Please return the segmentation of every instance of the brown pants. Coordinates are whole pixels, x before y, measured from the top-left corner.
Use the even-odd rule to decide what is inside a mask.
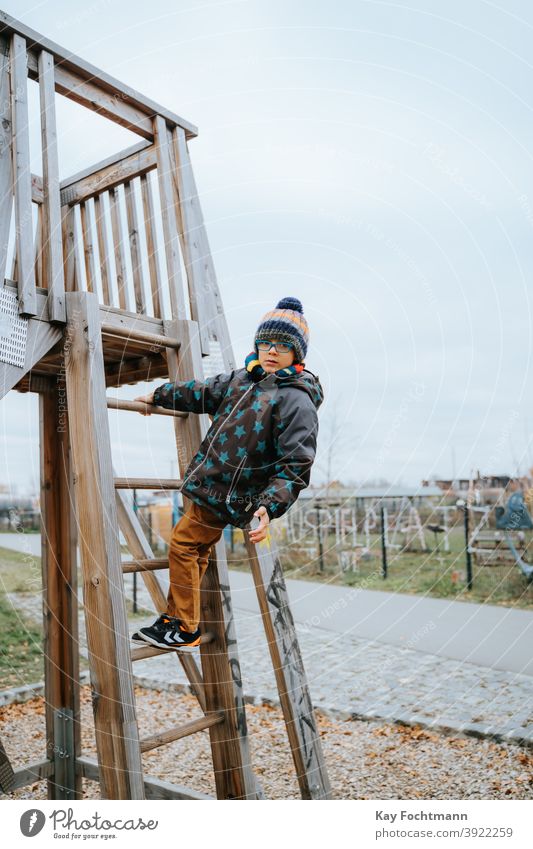
[[[167,600],[167,615],[179,618],[184,628],[191,632],[197,630],[200,619],[200,585],[208,565],[208,561],[211,548],[220,538],[227,523],[214,515],[210,510],[191,502],[185,513],[174,527],[172,532],[169,551],[169,566],[170,584]]]

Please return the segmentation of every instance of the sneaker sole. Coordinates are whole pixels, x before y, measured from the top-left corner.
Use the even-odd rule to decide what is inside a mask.
[[[154,639],[145,635],[141,637],[142,642],[149,643],[160,649],[164,650],[185,651],[191,651],[195,648],[199,647],[200,643],[200,638],[192,644],[188,645],[176,645],[174,646],[166,644],[162,644],[158,642]]]

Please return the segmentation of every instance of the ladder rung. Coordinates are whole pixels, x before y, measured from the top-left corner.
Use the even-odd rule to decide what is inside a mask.
[[[114,483],[115,489],[148,489],[152,490],[175,489],[180,489],[183,480],[177,479],[125,478],[115,478]]]
[[[120,337],[132,342],[139,343],[145,343],[159,347],[174,348],[179,348],[181,343],[178,339],[171,337],[167,337],[161,334],[156,334],[134,329],[105,322],[101,325],[102,334],[108,336]]]
[[[153,749],[203,730],[215,725],[220,724],[225,721],[225,715],[223,711],[218,711],[211,714],[170,729],[153,736],[145,738],[140,740],[140,744],[141,752],[143,753]]]
[[[122,561],[122,569],[124,574],[136,572],[151,571],[168,568],[169,564],[168,558],[156,558],[152,559],[145,559]]]
[[[162,415],[187,418],[190,413],[183,411],[179,411],[168,409],[158,406],[146,404],[139,402],[126,400],[107,396],[107,408],[116,409],[129,411],[142,412],[148,407],[150,410],[152,415]]]
[[[132,662],[163,654],[168,654],[170,650],[179,652],[179,649],[165,649],[147,644],[131,650],[131,658]],[[215,638],[213,633],[209,632],[201,635],[200,642],[203,645],[214,641]]]

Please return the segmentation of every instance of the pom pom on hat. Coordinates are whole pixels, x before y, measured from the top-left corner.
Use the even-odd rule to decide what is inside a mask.
[[[274,309],[266,313],[261,320],[255,335],[255,345],[259,339],[273,338],[293,345],[295,353],[295,363],[301,363],[306,357],[309,338],[309,330],[307,321],[303,314],[303,307],[301,301],[295,297],[288,296],[280,300]]]

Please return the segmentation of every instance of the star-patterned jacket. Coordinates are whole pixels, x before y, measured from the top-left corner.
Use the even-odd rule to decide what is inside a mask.
[[[237,527],[247,526],[258,507],[264,504],[271,519],[282,516],[294,502],[302,489],[309,485],[311,467],[315,458],[318,428],[317,411],[323,400],[323,391],[318,376],[305,369],[298,374],[286,375],[271,372],[256,383],[245,367],[201,381],[165,383],[154,391],[154,404],[175,410],[209,414],[212,418],[211,426],[184,474],[181,489],[184,495]]]

